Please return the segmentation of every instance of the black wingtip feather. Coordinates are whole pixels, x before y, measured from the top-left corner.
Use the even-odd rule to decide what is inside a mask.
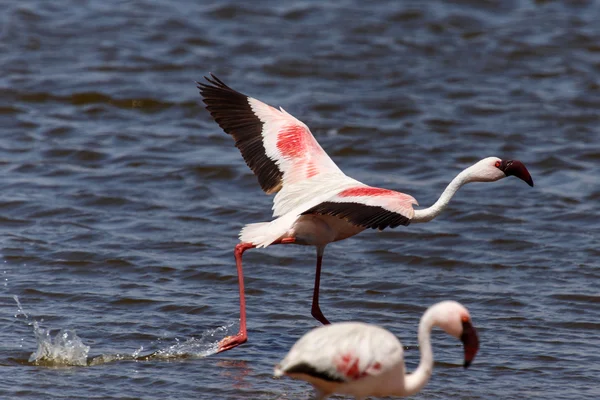
[[[213,74],[209,73],[210,77],[204,76],[207,83],[201,82],[196,82],[206,108],[224,132],[232,136],[246,163],[257,177],[262,189],[268,194],[276,192],[282,187],[283,172],[279,169],[275,161],[268,157],[264,147],[262,134],[263,124],[254,113],[248,101],[248,96],[231,88]]]
[[[212,88],[216,88],[223,89],[239,93],[230,88],[215,75],[211,73],[209,73],[210,77],[204,76],[204,78],[207,82],[211,84],[212,86],[199,82],[195,82],[197,83],[199,87]]]
[[[204,76],[203,77],[208,83],[196,81],[197,86],[201,91],[204,90],[216,89],[219,90],[225,90],[234,91],[226,85],[219,79],[211,73],[211,75],[210,73],[211,78]]]

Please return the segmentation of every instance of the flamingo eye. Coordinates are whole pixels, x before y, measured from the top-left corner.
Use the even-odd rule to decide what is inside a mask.
[[[464,314],[461,318],[462,322],[469,322],[469,317],[465,315]]]
[[[501,164],[501,162],[500,161],[496,161],[495,163],[495,167],[499,168]]]

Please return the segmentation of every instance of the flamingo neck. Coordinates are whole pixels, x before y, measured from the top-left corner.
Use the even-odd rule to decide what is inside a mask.
[[[433,355],[430,338],[430,335],[432,328],[436,323],[436,317],[434,309],[428,309],[421,319],[418,331],[418,338],[421,358],[417,369],[412,373],[405,376],[403,396],[408,396],[412,395],[420,391],[427,383],[432,375],[433,365]]]
[[[425,209],[415,210],[414,216],[411,220],[411,223],[420,222],[429,222],[440,214],[447,206],[450,200],[463,185],[472,181],[471,166],[460,173],[451,181],[437,201],[430,207]]]

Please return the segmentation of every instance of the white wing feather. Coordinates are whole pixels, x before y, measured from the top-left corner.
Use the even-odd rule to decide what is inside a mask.
[[[322,173],[335,173],[343,175],[343,173],[322,148],[305,124],[281,108],[278,110],[254,98],[248,98],[248,102],[256,116],[263,124],[262,136],[265,150],[268,157],[275,161],[279,168],[283,173],[283,187],[299,182]]]
[[[284,372],[292,367],[301,363],[307,363],[317,370],[347,381],[355,380],[367,376],[375,376],[389,371],[403,365],[403,350],[400,341],[390,332],[380,327],[361,323],[349,322],[328,325],[316,328],[306,334],[298,340],[284,359],[278,364],[278,369]],[[346,357],[349,363],[357,362],[357,371],[352,370],[350,376],[344,372],[344,357]]]

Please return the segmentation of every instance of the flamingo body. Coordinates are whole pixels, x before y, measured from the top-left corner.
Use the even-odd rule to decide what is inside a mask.
[[[282,109],[277,109],[232,89],[212,74],[206,83],[198,84],[204,102],[212,117],[226,133],[232,136],[246,163],[255,174],[262,189],[268,194],[274,194],[272,221],[249,224],[243,227],[239,235],[241,243],[236,246],[235,254],[240,290],[240,332],[234,337],[225,339],[219,347],[222,352],[246,341],[245,304],[243,288],[242,255],[248,248],[265,247],[275,244],[315,245],[317,252],[317,262],[313,295],[312,315],[324,324],[329,323],[320,310],[318,299],[322,257],[327,244],[351,237],[368,228],[381,230],[417,222],[428,222],[442,211],[459,188],[468,182],[492,182],[514,174],[533,187],[533,181],[526,168],[520,161],[504,161],[496,157],[485,158],[461,172],[451,182],[434,205],[428,208],[415,210],[413,206],[418,204],[414,197],[397,191],[369,186],[345,175],[324,151],[305,124]]]
[[[433,358],[430,341],[430,332],[434,326],[440,327],[463,342],[465,354],[465,368],[469,366],[478,351],[479,343],[477,334],[472,325],[468,310],[457,302],[445,301],[434,305],[427,310],[421,319],[419,327],[419,340],[421,355],[421,361],[416,371],[406,376],[402,345],[395,335],[382,327],[356,322],[337,323],[316,328],[306,334],[296,342],[284,359],[276,366],[274,372],[275,376],[285,375],[295,379],[305,380],[313,385],[317,391],[320,400],[334,393],[351,395],[358,399],[370,396],[407,396],[418,392],[429,380],[433,367]]]
[[[344,322],[327,325],[316,328],[305,335],[294,345],[288,354],[276,367],[274,372],[275,376],[285,375],[295,379],[305,380],[313,385],[322,398],[326,395],[334,393],[349,394],[357,397],[372,396],[384,396],[389,390],[385,384],[398,376],[404,376],[403,347],[395,335],[383,328],[358,322]]]

